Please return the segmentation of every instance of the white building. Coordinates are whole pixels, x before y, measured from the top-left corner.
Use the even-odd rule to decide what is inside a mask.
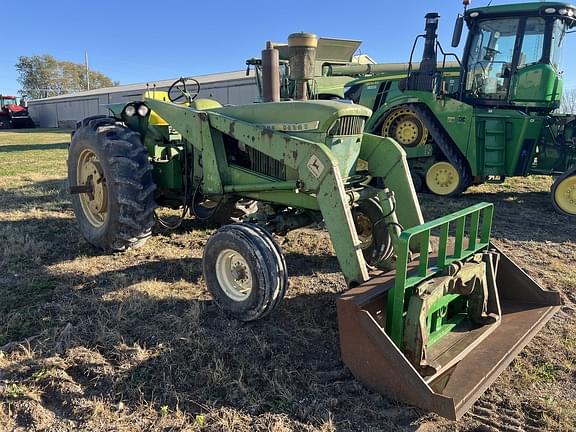
[[[176,79],[126,85],[92,90],[41,99],[31,100],[28,104],[30,114],[37,127],[73,127],[76,122],[93,115],[101,114],[105,115],[110,113],[104,105],[114,103],[125,103],[136,100],[140,100],[144,91],[148,88],[152,89],[155,84],[157,90],[167,90]],[[252,69],[247,77],[246,71],[239,71],[198,76],[194,77],[200,84],[200,98],[212,98],[223,104],[230,104],[234,105],[251,103],[258,100],[258,90],[254,73]]]

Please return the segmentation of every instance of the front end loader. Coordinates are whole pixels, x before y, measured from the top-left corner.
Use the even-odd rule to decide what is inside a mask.
[[[365,107],[331,101],[268,102],[243,106],[222,106],[213,100],[197,99],[198,84],[182,78],[167,92],[148,90],[142,100],[110,107],[114,116],[86,118],[73,136],[68,161],[71,201],[83,235],[91,244],[106,250],[121,250],[144,243],[156,221],[166,226],[177,226],[154,214],[158,206],[177,208],[200,219],[227,221],[206,242],[203,258],[203,274],[208,289],[225,312],[239,320],[250,321],[268,316],[280,303],[288,287],[288,274],[282,251],[274,237],[305,225],[323,223],[329,234],[348,289],[337,302],[343,360],[363,383],[387,395],[453,419],[460,417],[560,307],[559,294],[543,290],[489,242],[494,206],[483,203],[425,224],[403,150],[394,140],[364,133],[364,126],[372,112]],[[310,39],[303,35],[292,53],[303,63],[300,73],[306,74]],[[277,77],[277,55],[270,46],[265,56],[266,79]],[[277,82],[267,83],[269,100],[278,99]],[[300,88],[302,100],[307,90]]]

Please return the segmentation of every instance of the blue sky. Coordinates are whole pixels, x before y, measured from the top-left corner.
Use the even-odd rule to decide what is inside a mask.
[[[0,93],[15,94],[19,88],[15,66],[19,55],[50,54],[61,60],[83,63],[84,51],[88,51],[91,69],[97,70],[124,84],[243,69],[245,60],[259,54],[266,40],[285,41],[289,33],[300,31],[314,32],[320,36],[359,39],[363,41],[361,49],[379,62],[407,62],[414,37],[423,31],[425,13],[435,11],[442,15],[439,34],[445,48],[449,48],[454,19],[462,9],[461,0],[363,1],[358,3],[327,1],[290,2],[254,0],[246,1],[187,0],[141,1],[101,0],[89,2],[74,0],[33,0],[24,4],[20,1],[2,1],[3,35],[9,35],[9,42],[2,44],[0,51]],[[569,55],[576,45],[576,34],[568,35],[564,53],[566,88],[576,87],[576,58]],[[485,6],[489,0],[473,2],[473,6]],[[6,31],[7,22],[19,33]],[[302,13],[296,10],[299,5],[305,5]],[[492,4],[511,3],[495,0]]]

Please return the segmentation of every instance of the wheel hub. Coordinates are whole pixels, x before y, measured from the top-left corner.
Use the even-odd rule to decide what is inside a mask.
[[[373,230],[372,224],[369,218],[363,213],[357,213],[355,219],[355,224],[358,237],[361,243],[360,247],[364,250],[370,246],[373,242]]]
[[[409,120],[405,120],[400,122],[396,128],[396,132],[395,137],[401,144],[406,145],[412,144],[416,140],[418,136],[418,127],[413,121]]]
[[[434,193],[438,195],[449,195],[457,189],[460,179],[460,175],[454,166],[448,162],[441,161],[436,163],[430,167],[426,175],[426,183],[429,189]]]
[[[437,184],[442,187],[446,187],[453,183],[454,179],[452,173],[445,169],[441,169],[436,173],[435,178]]]
[[[79,186],[89,186],[90,192],[80,194],[80,201],[85,215],[88,220],[93,226],[98,227],[102,226],[106,217],[108,209],[108,193],[105,175],[101,164],[96,155],[93,151],[87,149],[82,152],[78,160],[77,173],[77,182]]]
[[[422,145],[427,142],[429,133],[427,129],[420,120],[415,112],[408,108],[402,107],[391,112],[386,118],[382,126],[381,135],[392,137],[402,145],[409,147],[414,147]]]
[[[226,295],[235,301],[240,301],[245,300],[249,296],[252,289],[252,274],[247,262],[243,256],[237,251],[230,249],[225,249],[219,253],[216,262],[216,275],[219,283]]]

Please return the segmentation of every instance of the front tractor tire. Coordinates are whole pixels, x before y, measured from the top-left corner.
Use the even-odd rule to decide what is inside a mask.
[[[392,243],[387,230],[387,225],[384,220],[384,215],[381,207],[377,199],[373,198],[372,199],[360,201],[358,205],[352,209],[352,215],[355,226],[360,242],[360,246],[365,260],[368,265],[372,267],[378,267],[390,256],[391,252]]]
[[[247,223],[225,225],[209,238],[204,250],[203,259],[203,272],[207,287],[217,303],[227,314],[242,321],[253,321],[264,317],[277,307],[284,296],[288,283],[286,264],[280,248],[271,235],[261,227]]]
[[[154,213],[155,207],[154,192],[156,188],[152,176],[148,154],[137,133],[132,131],[123,124],[112,118],[105,117],[88,120],[75,132],[70,145],[68,159],[68,175],[70,190],[72,194],[72,206],[82,235],[92,245],[105,251],[123,251],[133,247],[141,247],[151,235],[151,229],[154,224]]]
[[[571,216],[576,216],[576,168],[574,170],[567,172],[555,180],[551,189],[551,197],[553,206],[556,211],[561,214]]]

